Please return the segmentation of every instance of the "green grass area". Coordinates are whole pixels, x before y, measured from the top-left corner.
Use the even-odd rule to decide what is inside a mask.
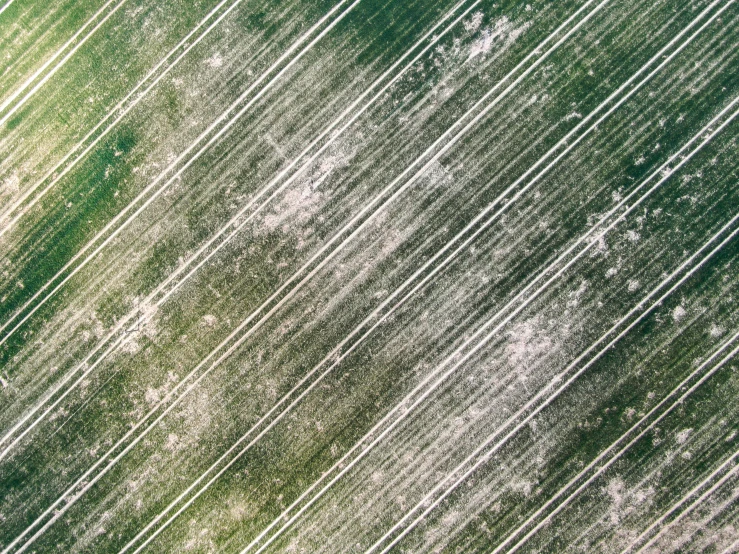
[[[720,552],[730,547],[737,515],[730,461],[736,450],[736,288],[738,161],[737,6],[729,0],[647,4],[635,1],[393,1],[199,2],[129,0],[62,65],[49,64],[49,79],[7,118],[0,139],[0,552],[235,552],[402,552],[652,552]],[[1,100],[89,20],[102,3],[44,6],[17,0],[0,15]],[[693,510],[689,503],[726,474],[726,483]],[[679,404],[676,397],[716,366],[715,373]]]

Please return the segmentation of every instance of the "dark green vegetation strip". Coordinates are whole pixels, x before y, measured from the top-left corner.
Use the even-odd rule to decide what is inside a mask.
[[[739,224],[739,4],[729,0],[646,3],[633,0],[407,1],[172,2],[129,0],[0,129],[0,209],[7,212],[0,242],[0,552],[624,552],[722,552],[736,541],[739,411],[736,369]],[[104,5],[100,2],[40,4],[17,0],[0,14],[0,102],[12,95]],[[216,13],[225,16],[97,139],[84,139],[198,25]],[[76,161],[79,142],[94,145]]]

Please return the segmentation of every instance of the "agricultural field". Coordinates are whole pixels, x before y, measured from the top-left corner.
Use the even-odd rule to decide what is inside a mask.
[[[0,0],[0,553],[621,553],[739,553],[739,0],[54,0]]]

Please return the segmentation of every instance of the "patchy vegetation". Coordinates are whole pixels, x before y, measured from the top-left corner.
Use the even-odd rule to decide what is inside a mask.
[[[4,0],[0,16],[0,553],[41,552],[670,552],[738,552],[739,382],[737,376],[739,225],[739,4],[732,0],[443,1],[100,0],[46,3]]]

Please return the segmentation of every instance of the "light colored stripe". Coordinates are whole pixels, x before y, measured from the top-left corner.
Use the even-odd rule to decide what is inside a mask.
[[[13,0],[9,0],[7,3],[0,8],[0,14],[1,14],[15,1]]]
[[[442,489],[445,482],[463,469],[486,449],[494,439],[500,435],[505,427],[525,412],[526,408],[532,405],[531,401],[510,418],[445,478],[430,491],[417,505],[400,520],[400,525],[421,507],[427,507],[421,515],[415,520],[384,549],[383,553],[388,551],[416,525],[422,521],[436,506],[482,465],[502,446],[513,437],[565,390],[594,363],[599,359],[648,314],[661,305],[666,298],[699,269],[726,244],[739,233],[739,229],[736,230],[703,259],[636,319],[622,331],[558,389],[486,452],[450,486],[437,498],[431,502],[434,495]],[[683,264],[665,279],[611,328],[586,350],[587,354],[601,343],[668,283],[678,275],[704,249],[729,227],[725,226]],[[540,393],[550,389],[583,359],[585,355],[581,355],[545,387]],[[395,529],[395,525],[391,530],[366,552],[374,552]],[[739,219],[736,215],[732,220],[732,224]]]
[[[492,554],[498,553],[570,488],[585,475],[594,468],[615,448],[630,434],[640,426],[668,402],[670,398],[676,395],[728,348],[739,336],[739,331],[725,342],[706,360],[702,363],[687,377],[644,416],[618,439],[602,452],[520,526],[512,532],[506,540],[493,550]],[[684,400],[720,369],[739,352],[739,346],[728,354],[694,384],[662,413],[602,466],[598,467],[597,471],[567,497],[549,514],[507,552],[515,552],[556,515],[562,511],[576,496],[590,485],[595,479],[601,475],[630,448],[658,423],[684,402]]]
[[[503,429],[525,413],[526,409],[534,405],[533,400],[513,415],[480,446],[460,464],[378,541],[367,552],[374,551],[396,530],[419,509],[426,506],[426,510],[386,547],[382,552],[387,552],[414,527],[424,519],[437,505],[478,468],[494,453],[555,399],[597,360],[610,349],[639,322],[666,299],[675,290],[738,233],[738,228],[713,251],[689,272],[615,338],[561,387],[541,404],[489,450],[435,500],[430,502],[434,495],[442,489],[445,482],[461,471],[485,449],[501,433]],[[560,382],[584,357],[588,353],[609,336],[680,272],[696,256],[727,229],[728,224],[705,244],[702,248],[661,283],[633,309],[602,336],[562,372],[555,377],[534,399]],[[731,221],[732,225],[739,217],[735,216]],[[487,342],[488,336],[483,342]]]
[[[239,224],[239,219],[265,194],[297,165],[303,157],[326,137],[331,135],[328,141],[309,160],[305,161],[299,170],[277,192],[282,190],[291,183],[336,140],[401,77],[403,73],[425,53],[428,47],[416,56],[403,71],[394,77],[337,132],[333,133],[335,127],[361,103],[379,83],[392,73],[415,47],[415,46],[399,59],[336,119],[253,199],[224,225],[220,230],[183,263],[162,283],[142,301],[141,305],[149,305],[172,282],[180,275],[222,235],[229,229],[233,229],[227,238],[170,290],[155,303],[159,307],[208,260],[240,231],[248,222],[254,214]],[[88,365],[94,355],[110,340],[128,325],[137,314],[138,310],[133,310],[118,322],[115,326],[89,355],[59,382],[57,386],[2,437],[0,444],[5,443],[32,417],[68,382],[80,371],[80,376],[51,406],[0,453],[0,460],[6,457],[15,445],[42,420],[73,390],[112,352],[117,348],[126,337],[122,335],[93,363]],[[419,44],[438,28],[464,2],[460,2],[451,12],[420,40]],[[476,0],[464,13],[461,18],[480,3]],[[145,323],[149,318],[139,317],[134,326]],[[277,193],[270,196],[257,210],[262,209]],[[448,29],[432,41],[432,45],[446,33]]]
[[[307,496],[323,479],[321,479],[315,483],[306,491],[286,510],[271,524],[253,541],[249,544],[243,552],[247,551],[256,545],[270,529],[276,525],[286,517],[289,512]],[[520,293],[502,310],[496,314],[496,317],[504,310],[511,306],[516,300],[522,296],[522,294],[532,287],[535,283],[545,276],[549,269],[565,257],[565,255],[573,250],[579,245],[579,241],[572,247],[555,262],[541,274]],[[361,441],[331,469],[328,473],[345,463],[346,460],[353,450],[359,447],[363,441],[378,429],[387,419],[392,413],[391,411],[390,413],[368,433],[362,441]],[[595,240],[589,245],[571,262],[561,270],[551,279],[545,285],[539,292],[560,275],[566,269],[575,261],[589,249],[591,245],[595,243]],[[473,338],[468,341],[459,349],[443,362],[442,366],[446,364],[453,359],[463,347],[471,343],[473,339],[481,333],[492,321],[491,321],[482,329],[477,332],[473,337]],[[406,399],[406,400],[411,397],[423,387],[434,375],[434,373],[425,379]],[[626,202],[630,200],[633,195],[637,192],[635,191],[625,198],[621,204],[612,210],[611,214],[622,205]],[[296,516],[289,520],[287,524],[280,531],[280,532],[285,528],[291,524],[300,514],[297,514]],[[662,179],[661,181],[650,190],[649,194],[659,186],[666,179]],[[407,401],[402,401],[399,406],[407,405]],[[717,118],[708,125],[712,125],[718,119],[718,115]],[[446,379],[444,378],[452,372],[448,372],[441,380]],[[734,100],[731,105],[732,106],[736,104],[737,100]],[[691,143],[699,137],[697,136],[691,140]],[[688,160],[683,160],[680,165],[682,165]],[[701,131],[705,131],[709,126],[707,126]],[[721,115],[723,115],[728,108],[723,111]],[[666,169],[666,165],[659,169]],[[416,287],[413,291],[418,290],[419,287]],[[674,156],[676,157],[682,152],[677,152],[679,153]],[[632,206],[629,211],[630,211],[636,206]],[[585,240],[587,235],[580,240]],[[704,142],[704,144],[708,142],[710,138]],[[393,411],[398,410],[397,406]],[[602,233],[604,235],[607,230]],[[375,325],[375,326],[379,325],[379,322]],[[382,318],[387,317],[388,314]],[[618,219],[614,224],[618,222]],[[331,487],[330,483],[328,486]]]
[[[274,406],[238,441],[226,452],[207,470],[161,512],[146,526],[121,550],[122,554],[131,548],[169,512],[202,482],[213,470],[230,456],[243,442],[247,437],[271,416],[293,393],[296,389],[293,389]],[[243,450],[223,468],[203,487],[160,527],[139,546],[134,552],[135,554],[141,551],[183,512],[221,475],[233,464],[244,451]],[[473,9],[479,4],[479,0],[470,6],[441,33],[435,37],[413,60],[407,64],[400,74],[372,99],[371,103],[403,73],[408,69],[413,66],[416,61]],[[463,3],[456,6],[403,56],[404,57],[419,46],[445,21],[450,18]],[[252,444],[277,422],[272,422],[268,428],[262,431]],[[381,82],[387,74],[387,72],[368,89],[373,89],[377,83]],[[306,381],[305,377],[298,386],[302,385]]]
[[[392,423],[371,443],[363,448],[359,456],[350,462],[346,463],[350,451],[323,476],[328,475],[336,468],[342,467],[341,472],[335,477],[312,499],[284,524],[282,528],[265,543],[257,552],[262,552],[282,531],[288,527],[311,505],[345,474],[387,435],[403,418],[405,414],[410,412],[423,402],[444,380],[474,354],[508,321],[521,310],[517,310],[500,325],[499,325],[438,380],[432,386],[410,405],[404,400],[394,410],[402,409],[400,419]],[[524,414],[529,408],[535,405],[537,400],[566,376],[567,372],[588,355],[601,342],[627,319],[641,308],[648,298],[647,296],[595,343],[584,352],[565,370],[559,374],[543,389],[523,407],[503,424],[500,429],[473,453],[467,460],[478,454],[500,433],[502,429],[515,421],[519,416]],[[739,215],[737,215],[705,244],[666,279],[660,285],[657,290],[688,266],[694,259],[718,237],[739,219]],[[606,352],[640,320],[636,320],[623,331],[614,339],[595,357],[585,366],[571,377],[559,389],[555,394],[556,395],[565,389],[605,352]],[[541,409],[541,405],[517,427],[519,428],[529,421]],[[303,497],[302,496],[286,510],[276,522],[281,521],[285,516]],[[505,436],[495,448],[502,444],[515,434],[516,428]],[[665,294],[663,298],[667,296],[689,276],[685,276]],[[460,351],[461,347],[447,358],[442,365],[452,359]],[[352,451],[360,448],[364,438],[352,448]],[[370,436],[373,431],[379,427],[383,420],[364,437]],[[420,386],[405,398],[410,399]],[[322,481],[323,478],[310,487],[309,491]],[[737,228],[733,233],[730,238],[739,232]],[[466,345],[472,342],[473,337],[464,344]],[[653,307],[660,305],[658,300]],[[247,549],[254,544],[258,537]],[[721,245],[722,246],[728,241],[724,241]],[[547,402],[554,398],[550,397]],[[242,554],[248,550],[244,549]]]
[[[83,39],[72,48],[53,69],[49,72],[17,103],[0,118],[0,126],[4,125],[10,117],[32,97],[57,71],[63,67],[66,63],[87,40],[115,13],[129,0],[121,0]],[[55,59],[75,41],[78,37],[99,15],[105,11],[114,0],[108,0],[82,28],[58,51],[40,68],[14,93],[0,105],[0,112],[4,111],[12,101],[14,101]]]
[[[132,103],[125,107],[114,121],[98,136],[67,166],[57,174],[59,170],[75,152],[84,146],[85,142],[97,132],[103,124],[121,110],[126,102],[160,69],[171,56],[190,40],[199,29],[230,0],[223,0],[207,14],[203,20],[184,38],[113,108],[107,113],[103,119],[50,170],[37,182],[26,191],[22,196],[0,215],[0,238],[8,231],[52,189],[54,185],[72,169],[142,100],[162,79],[234,9],[244,0],[237,0],[229,7],[160,74],[142,93],[135,97]],[[4,223],[10,216],[17,209],[52,175],[55,175],[51,182],[18,214],[11,220]]]
[[[92,468],[45,511],[3,550],[2,554],[9,552],[35,527],[39,524],[41,520],[54,511],[53,517],[45,524],[27,541],[16,552],[23,552],[52,524],[75,503],[77,499],[97,481],[104,473],[99,474],[94,480],[90,482],[62,507],[57,510],[54,510],[70,492],[74,491],[97,466],[109,456],[107,455],[100,458]],[[295,58],[274,78],[276,79],[281,75],[300,57],[306,52],[341,20],[357,4],[362,0],[356,0],[353,4],[341,14],[328,26]],[[302,42],[326,21],[342,5],[349,0],[342,0],[316,24],[282,56],[286,56],[290,51],[295,49],[296,45]],[[125,451],[114,460],[117,461],[127,451]],[[130,434],[138,427],[134,427],[126,436]],[[241,110],[240,115],[245,112],[246,107]],[[120,445],[119,441],[114,448]],[[225,117],[226,112],[220,117]],[[261,89],[260,94],[265,91]]]
[[[221,348],[230,342],[254,316],[254,314],[246,320],[213,351],[155,407],[87,471],[77,481],[1,553],[6,554],[42,519],[54,511],[67,495],[75,491],[79,485],[84,484],[65,505],[56,510],[53,517],[17,551],[22,552],[56,520],[65,512],[134,446],[148,434],[176,403],[171,404],[152,424],[129,444],[121,453],[114,457],[102,471],[88,482],[87,477],[124,442],[151,415],[172,396],[175,391],[192,376]],[[588,15],[579,22],[545,54],[539,57],[535,63],[530,67],[479,113],[428,162],[418,171],[384,203],[383,207],[388,205],[407,188],[427,169],[485,115],[496,104],[584,23],[611,0],[603,0]],[[509,77],[506,77],[496,85],[440,137],[410,166],[357,214],[344,228],[350,228],[384,196],[429,153],[484,102]],[[344,232],[340,231],[303,267],[307,267],[322,255]],[[214,362],[209,371],[232,353],[248,335],[245,335]],[[325,259],[305,277],[291,293],[295,292],[323,266],[330,260],[331,255]],[[582,11],[595,0],[589,0],[582,7],[551,35],[543,42],[547,42]],[[355,237],[372,218],[372,215],[356,228],[342,244],[346,244]],[[280,302],[267,313],[260,323],[264,321],[285,302],[290,298],[287,294]],[[207,371],[196,379],[177,401],[207,375]],[[536,55],[537,48],[513,70],[512,73],[529,58]],[[335,255],[340,247],[331,254]],[[289,282],[280,288],[287,287]]]
[[[333,358],[334,362],[329,369],[325,372],[304,391],[282,412],[224,467],[181,508],[177,512],[166,524],[167,525],[190,505],[198,497],[214,483],[217,478],[221,475],[270,429],[313,388],[317,385],[324,376],[341,362],[347,354],[362,342],[380,322],[376,324],[353,345],[349,351],[338,356],[342,349],[351,339],[404,289],[411,283],[445,251],[469,230],[470,226],[468,226],[443,248],[438,252],[407,280],[377,308],[367,317],[336,347],[304,377],[244,435],[185,491],[149,524],[124,550],[128,549],[139,537],[168,511],[188,494],[201,482],[261,425],[284,403],[294,394],[328,361]],[[638,72],[621,87],[620,91],[630,84],[636,76],[664,53],[664,48]],[[458,252],[470,242],[469,240],[439,265],[434,269],[434,273],[449,262]],[[590,114],[583,122],[586,122],[615,96],[616,92]],[[393,307],[392,312],[408,299],[411,294],[420,288],[420,285]],[[692,23],[681,33],[674,38],[673,43],[681,38],[693,25]],[[681,153],[685,147],[671,158],[670,162]],[[544,160],[555,149],[551,149],[543,158]],[[135,551],[138,552],[150,541],[152,537],[145,544]],[[696,19],[695,23],[706,14],[701,14]],[[482,217],[478,215],[473,222],[475,223]],[[431,278],[432,274],[423,279],[425,281]],[[513,202],[507,202],[506,207],[510,206]],[[570,135],[561,141],[566,142]],[[601,118],[594,126],[598,125],[602,120]],[[705,126],[698,136],[706,130]],[[638,87],[633,89],[630,94],[636,91]],[[388,318],[389,312],[382,319]],[[500,195],[505,196],[508,190]],[[483,215],[490,211],[486,210]],[[600,223],[594,227],[599,227]],[[541,160],[536,165],[540,164]]]
[[[668,168],[671,163],[680,156],[687,146],[691,144],[701,136],[708,126],[706,126],[675,154],[666,162],[655,171],[651,173],[649,177],[638,187],[633,191],[603,218],[587,233],[577,241],[566,252],[559,256],[557,260],[544,270],[540,275],[544,275],[562,259],[578,245],[581,244],[592,231],[594,229],[600,226],[610,214],[615,212],[620,206],[625,204],[628,200],[631,197],[648,182]],[[381,544],[400,528],[417,510],[424,506],[429,506],[429,501],[435,492],[438,492],[440,486],[453,475],[459,471],[472,459],[468,458],[457,468],[434,489],[433,493],[427,496],[386,532],[367,552],[373,551],[381,546]],[[627,99],[629,95],[635,92],[667,62],[686,46],[716,18],[720,16],[723,11],[732,3],[728,2],[721,10],[717,12],[694,34],[677,50],[663,61],[661,65],[646,78],[631,90],[629,94],[622,98],[621,103]],[[426,510],[422,516],[417,519],[387,546],[383,551],[384,553],[391,548],[416,525],[440,502],[442,498],[449,494],[461,481],[461,480],[454,484],[452,488],[446,491],[442,497],[436,501]],[[739,113],[737,110],[726,122],[724,122],[719,129],[712,133],[708,139],[701,143],[702,144],[688,156],[681,160],[679,167],[681,167],[691,158],[714,136],[729,124]],[[667,179],[669,175],[664,177],[646,194],[627,210],[621,217],[622,218],[642,202],[660,185]],[[646,67],[652,63],[654,59],[658,59],[663,55],[666,48],[670,46],[674,40],[681,36],[677,35],[670,44],[658,53],[644,66],[640,72]],[[589,247],[582,251],[565,267],[569,267],[573,262],[581,257]],[[713,119],[709,126],[713,123],[726,112],[726,107],[717,117]],[[706,11],[697,18],[689,27],[690,27],[708,11],[713,6],[709,6]],[[590,128],[588,132],[599,125],[603,119],[603,117]],[[571,147],[573,147],[587,134],[583,134],[577,141],[572,143]],[[739,99],[735,99],[729,106],[733,106]],[[512,197],[510,201],[515,201],[519,195]],[[507,305],[511,305],[514,300],[522,293],[520,293]],[[533,180],[537,180],[542,175],[541,173]],[[517,194],[520,195],[530,184]],[[683,34],[688,30],[686,29],[680,34]],[[503,198],[508,191],[502,194]],[[595,244],[595,240],[589,244]],[[497,432],[492,436],[497,436]],[[478,449],[475,453],[479,453]],[[604,233],[599,236],[604,236]],[[530,284],[527,289],[531,286]]]
[[[457,125],[472,113],[496,90],[517,71],[531,58],[538,54],[538,52],[542,46],[546,44],[552,37],[556,35],[563,26],[567,24],[567,22],[541,43],[503,79],[497,84],[472,108],[464,115],[446,132],[430,147],[410,166],[379,195],[357,216],[331,239],[331,241],[316,255],[291,277],[291,279],[287,282],[255,311],[252,313],[246,321],[242,322],[241,326],[228,337],[219,347],[219,348],[225,344],[233,338],[237,332],[241,330],[244,326],[254,319],[258,313],[260,311],[271,302],[293,281],[299,276],[299,274],[317,260],[328,248],[344,231],[352,226],[355,222],[359,220],[364,213],[371,207],[371,204],[376,202],[394,186],[399,181],[418,163],[439,144],[448,136]],[[76,371],[80,370],[84,371],[84,375],[78,379],[75,385],[83,381],[85,375],[95,368],[100,361],[111,352],[124,340],[125,336],[120,336],[115,343],[110,346],[105,352],[102,357],[95,362],[90,368],[84,369],[84,366],[90,358],[90,356],[81,364],[77,368],[74,372],[70,373],[65,379],[67,381],[72,378]],[[246,210],[246,208],[231,220],[217,233],[216,237],[212,239],[197,252],[191,260],[207,249],[214,241],[217,236],[221,234],[231,227]],[[163,290],[163,287],[175,277],[179,273],[179,269],[176,273],[171,276],[160,286],[159,290]],[[193,373],[191,373],[176,386],[172,392],[176,391],[183,383],[193,375]],[[589,4],[595,0],[588,0],[572,18],[573,18]],[[189,272],[185,279],[189,278],[204,262],[201,262],[197,267]],[[7,440],[6,437],[10,437],[15,430],[21,425],[17,424],[12,431],[5,436],[2,440]],[[6,456],[10,449],[11,448],[6,448],[0,455],[0,459]],[[421,171],[422,172],[429,167],[436,160],[434,159],[425,166]],[[158,302],[158,305],[165,301],[171,292]],[[505,94],[512,89],[513,85],[512,85],[501,94]],[[229,240],[237,233],[233,231],[227,240]],[[123,321],[119,324],[119,328],[121,328],[125,325],[125,321]],[[28,414],[24,417],[26,421],[33,414]],[[113,335],[118,329],[114,329],[109,335],[109,337]],[[267,189],[264,189],[260,194],[266,193]],[[312,158],[315,159],[321,152],[321,151]],[[351,122],[340,131],[341,133]],[[470,125],[474,124],[477,120],[475,119]],[[406,184],[406,188],[412,184],[412,183]],[[544,59],[540,59],[537,63],[540,63]],[[549,55],[552,52],[548,52],[545,57]],[[437,155],[439,156],[444,153],[442,152]],[[211,352],[210,357],[215,353]],[[181,267],[186,267],[186,263]],[[47,410],[44,415],[51,410]],[[246,225],[245,221],[242,225]],[[17,444],[17,440],[13,442]],[[154,294],[152,292],[151,298]],[[295,163],[300,159],[298,158]],[[137,312],[131,312],[134,314]],[[517,80],[514,85],[518,82]],[[185,281],[183,280],[180,284]],[[213,251],[210,255],[214,253]]]
[[[155,200],[194,162],[247,112],[250,107],[258,100],[319,40],[350,11],[362,0],[354,0],[350,7],[340,15],[305,48],[300,52],[283,68],[230,120],[160,188],[153,193],[138,209],[115,230],[44,298],[35,306],[0,340],[0,347],[41,307],[76,274]],[[227,119],[229,114],[273,71],[299,47],[303,42],[344,4],[350,0],[341,0],[336,6],[295,43],[272,65],[184,151],[163,171],[125,208],[118,214],[89,242],[70,260],[7,321],[0,328],[1,333],[67,270],[89,249],[109,231],[140,201],[179,163],[186,159],[193,149],[222,122]]]
[[[664,522],[666,518],[670,516],[718,475],[729,467],[739,458],[739,449],[721,464],[702,481],[678,501],[672,507],[653,523],[628,547],[622,551],[622,554],[628,553],[652,531]],[[693,510],[697,507],[716,490],[739,472],[739,464],[735,464],[734,467],[679,514],[676,518],[660,529],[656,535],[655,535],[637,551],[637,554],[641,553],[652,544],[666,531],[681,520]]]
[[[647,314],[662,303],[665,298],[700,267],[700,264],[685,276],[662,297],[647,311],[638,319],[633,322],[593,359],[587,365],[582,368],[550,397],[546,402],[541,405],[510,433],[480,460],[457,481],[439,498],[431,504],[428,502],[433,495],[440,490],[438,486],[409,512],[374,546],[379,546],[399,525],[410,517],[410,515],[423,506],[427,506],[428,509],[397,537],[383,552],[385,552],[395,544],[426,516],[436,506],[479,466],[487,460],[487,457],[496,451],[507,439],[511,437],[523,427],[537,414],[560,394],[595,361],[598,359]],[[670,172],[670,176],[678,169],[684,165],[689,160],[735,118],[739,113],[739,109],[725,122],[702,142],[700,146],[684,158],[682,158],[680,163],[675,169]],[[584,357],[582,355],[566,369],[551,381],[549,385],[543,389],[545,391],[551,388],[564,378],[569,371]],[[623,219],[627,213],[631,212],[642,203],[643,200],[649,195],[662,183],[670,177],[666,176],[657,183],[654,187],[627,210],[619,219]],[[450,474],[442,483],[458,472],[481,452],[484,447],[479,447],[476,451],[454,470]],[[735,216],[730,222],[709,241],[709,244],[719,236],[735,222],[739,216]],[[730,236],[721,243],[721,246],[712,252],[706,259],[710,258],[716,252],[739,232],[739,230],[735,230]],[[628,313],[622,320],[609,330],[596,344],[597,344],[621,325],[629,315]],[[652,295],[677,274],[674,273],[661,283],[650,295]],[[510,418],[503,426],[504,427],[513,421],[519,416],[523,414],[523,410],[519,410],[515,415]],[[492,554],[497,554],[510,540],[510,538],[494,550]],[[661,174],[667,164],[652,173],[649,179],[656,175]],[[704,128],[687,144],[690,144],[705,132]],[[596,244],[597,241],[592,241],[586,250],[581,251],[578,255],[578,257],[584,254],[591,245]],[[514,547],[511,552],[518,548],[523,541]],[[673,160],[681,154],[679,152],[673,156]],[[493,437],[501,433],[497,430]],[[489,444],[490,438],[483,446]],[[528,520],[522,527],[529,524]],[[731,105],[736,104],[735,100]],[[599,222],[595,227],[600,226]],[[604,233],[598,236],[604,236]],[[577,242],[584,240],[584,238]]]
[[[737,551],[739,551],[739,539],[738,539],[720,553],[721,554],[736,554]]]

